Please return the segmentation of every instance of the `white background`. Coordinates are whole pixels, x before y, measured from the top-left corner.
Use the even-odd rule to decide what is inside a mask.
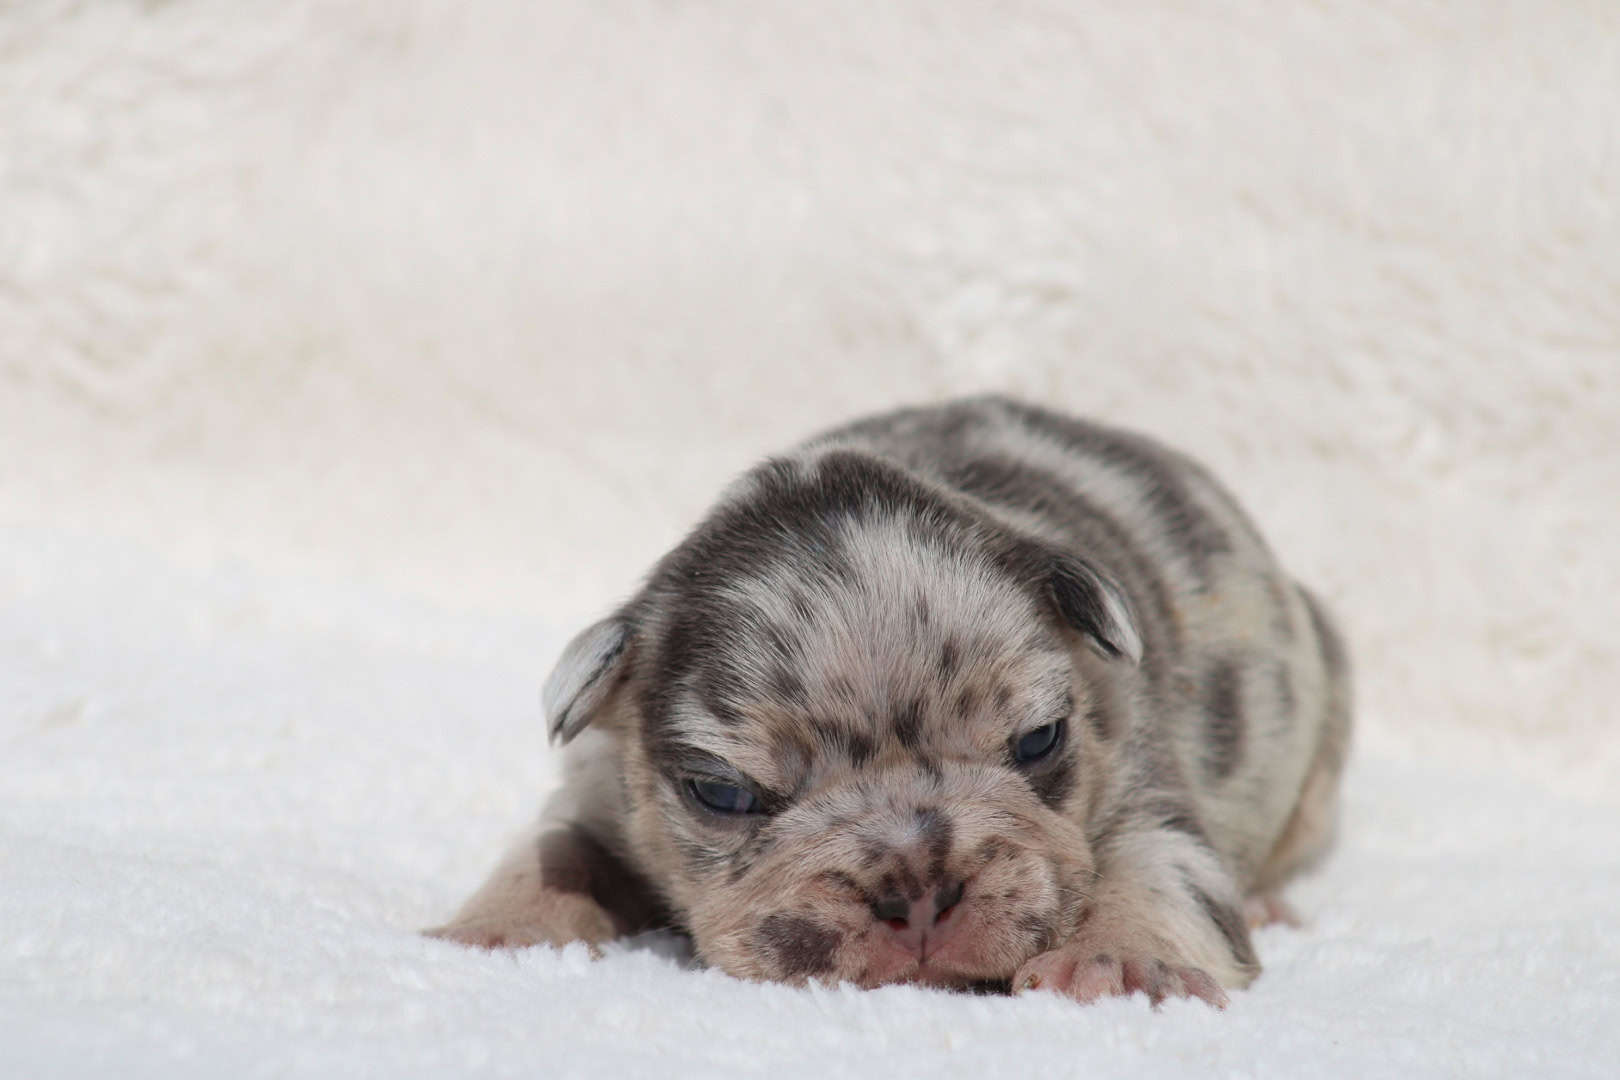
[[[227,5],[12,4],[0,16],[0,1042],[27,1075],[188,1073],[636,1075],[1023,1070],[1194,1075],[1321,1071],[1602,1075],[1620,1055],[1611,1019],[1620,1003],[1620,631],[1620,8],[1604,2],[934,4],[614,2]],[[664,944],[608,956],[469,954],[411,934],[444,916],[538,803],[551,774],[534,691],[566,636],[624,596],[731,476],[761,455],[865,409],[1000,389],[1158,434],[1205,459],[1247,502],[1287,563],[1342,615],[1358,661],[1358,742],[1340,854],[1295,894],[1313,925],[1259,937],[1268,974],[1226,1014],[1121,1001],[1087,1011],[1049,1000],[760,988],[681,969]]]

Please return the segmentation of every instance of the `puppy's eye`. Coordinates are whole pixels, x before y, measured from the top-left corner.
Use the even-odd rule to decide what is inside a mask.
[[[686,781],[687,789],[691,796],[709,810],[721,814],[732,815],[753,814],[763,812],[758,799],[752,792],[739,786],[717,781],[692,778]]]
[[[1048,757],[1061,743],[1065,725],[1065,721],[1060,720],[1032,730],[1017,738],[1013,746],[1014,757],[1018,764],[1026,765],[1034,763]]]

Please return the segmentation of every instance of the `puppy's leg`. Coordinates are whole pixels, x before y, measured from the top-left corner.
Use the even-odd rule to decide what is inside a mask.
[[[1321,602],[1302,586],[1299,591],[1305,603],[1320,650],[1324,682],[1319,742],[1296,805],[1266,861],[1257,872],[1252,888],[1256,893],[1275,892],[1288,879],[1312,866],[1331,846],[1335,832],[1339,792],[1353,724],[1349,655],[1344,639]]]
[[[1212,850],[1197,835],[1146,820],[1113,836],[1099,853],[1099,874],[1073,937],[1058,948],[1030,959],[1013,977],[1014,990],[1049,989],[1088,1003],[1103,996],[1144,992],[1154,1004],[1170,996],[1195,996],[1221,1008],[1228,1002],[1223,988],[1245,987],[1259,971],[1237,886]]]
[[[546,824],[512,847],[491,876],[446,925],[424,932],[431,936],[486,948],[519,947],[540,944],[560,946],[578,940],[593,946],[650,927],[658,922],[658,905],[646,883],[584,828],[569,824]]]

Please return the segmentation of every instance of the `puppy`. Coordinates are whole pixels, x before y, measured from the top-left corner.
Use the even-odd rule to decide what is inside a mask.
[[[828,433],[747,473],[618,611],[574,638],[543,689],[551,738],[567,746],[566,781],[541,822],[437,936],[486,947],[599,942],[660,925],[688,930],[700,959],[746,979],[1040,988],[1088,1002],[1103,995],[1196,996],[1218,1006],[1260,972],[1244,911],[1284,913],[1276,889],[1329,846],[1351,719],[1346,650],[1320,603],[1283,573],[1248,517],[1205,469],[1151,440],[998,397],[884,414]]]

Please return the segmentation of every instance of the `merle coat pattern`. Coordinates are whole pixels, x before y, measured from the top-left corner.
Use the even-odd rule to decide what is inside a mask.
[[[1245,513],[1203,468],[1152,440],[997,397],[885,414],[825,434],[745,474],[618,612],[582,632],[566,649],[543,695],[552,738],[568,744],[567,781],[541,822],[438,936],[486,946],[601,941],[662,924],[689,930],[701,959],[745,978],[1048,988],[1086,1001],[1111,992],[1198,996],[1218,1005],[1260,971],[1245,914],[1283,912],[1275,890],[1329,845],[1350,722],[1347,653],[1320,603],[1283,573]]]

